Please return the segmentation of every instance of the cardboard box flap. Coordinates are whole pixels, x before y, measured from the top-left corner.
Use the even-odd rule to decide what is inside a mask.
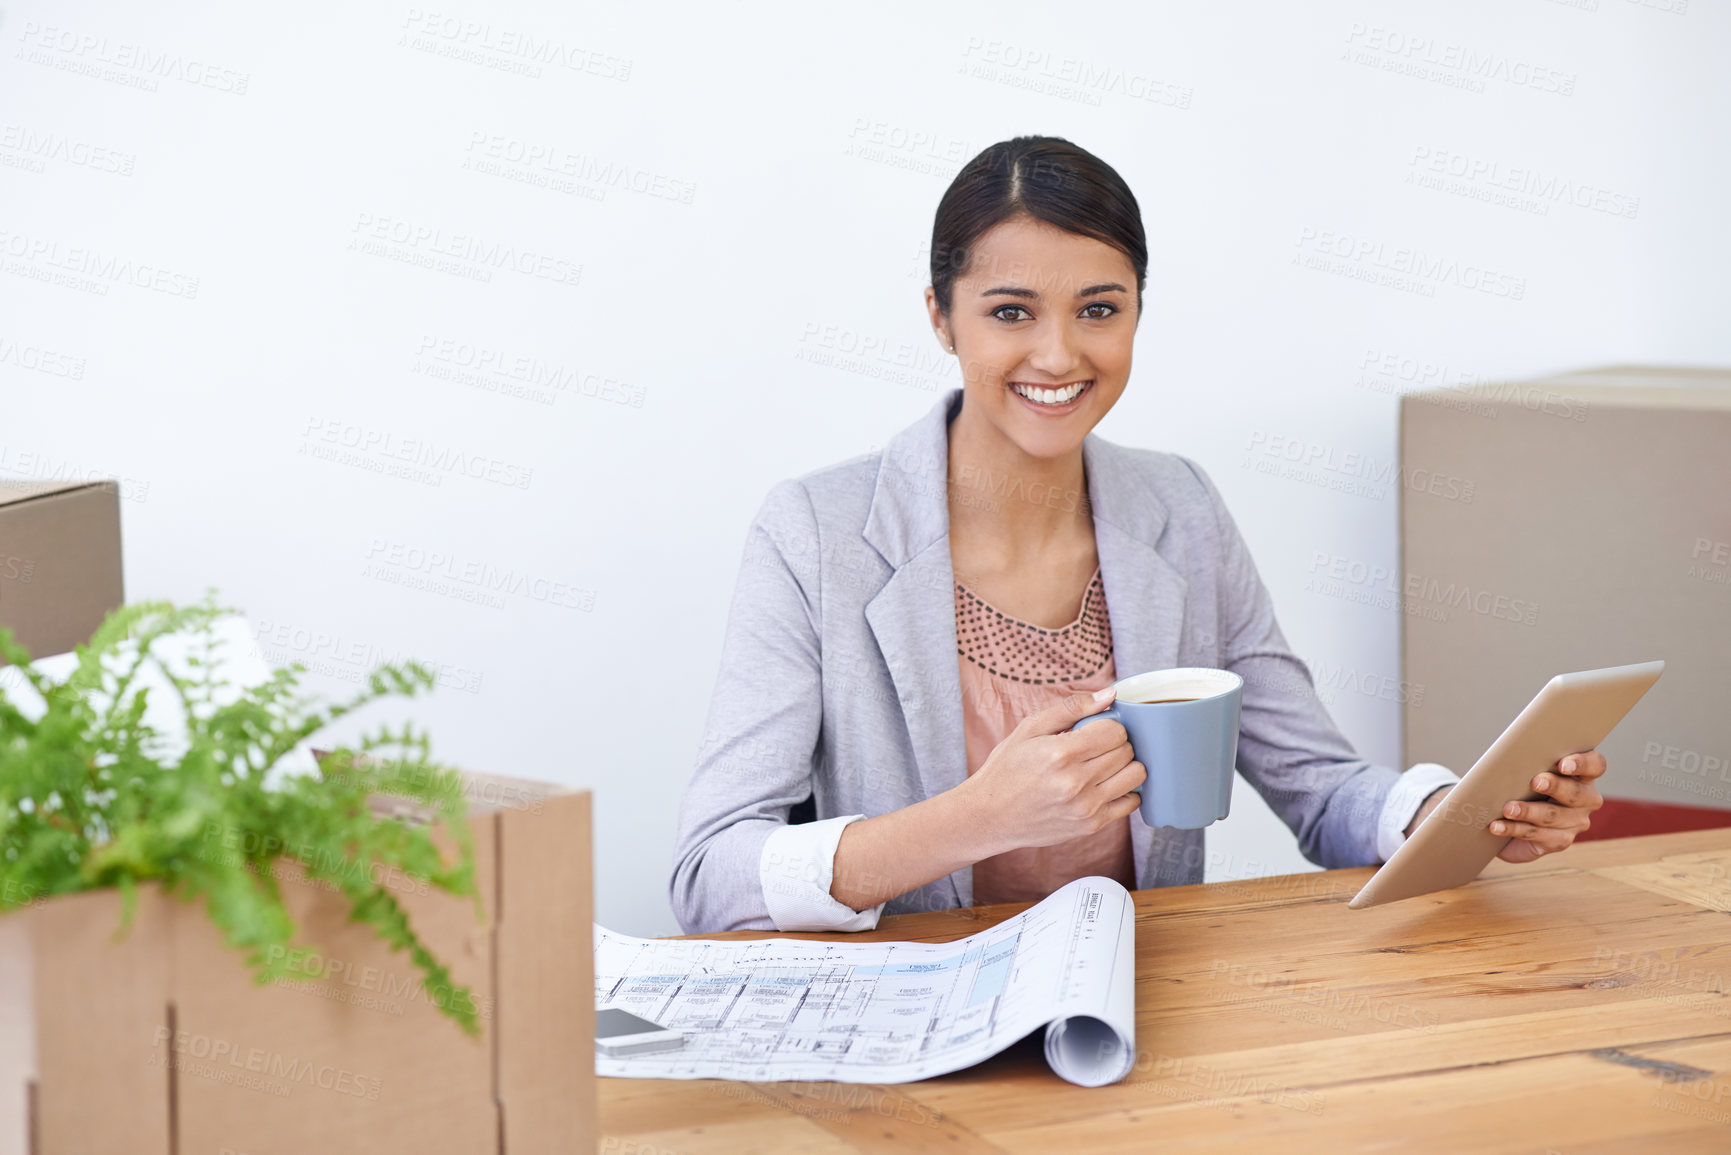
[[[94,488],[106,486],[118,488],[117,483],[112,481],[89,482],[71,481],[0,480],[0,506],[18,503],[56,494],[87,488]]]
[[[1605,381],[1609,383],[1626,383],[1648,382],[1678,385],[1694,385],[1731,387],[1731,368],[1700,366],[1655,366],[1621,365],[1574,371],[1553,375],[1558,380]]]
[[[1589,408],[1593,405],[1669,409],[1731,410],[1731,369],[1703,367],[1655,367],[1623,366],[1564,372],[1521,381],[1484,382],[1441,389],[1415,391],[1406,395],[1423,401],[1459,397],[1531,408],[1542,404],[1546,393],[1583,401]]]

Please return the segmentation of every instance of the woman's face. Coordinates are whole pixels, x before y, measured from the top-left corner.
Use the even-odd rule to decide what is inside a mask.
[[[932,323],[945,347],[953,344],[963,372],[964,412],[972,411],[1030,456],[1051,459],[1073,452],[1116,402],[1127,384],[1138,317],[1135,273],[1128,256],[1105,243],[1061,229],[1023,214],[1005,220],[983,234],[971,248],[969,267],[954,281],[949,315],[939,312],[933,288],[925,291]]]

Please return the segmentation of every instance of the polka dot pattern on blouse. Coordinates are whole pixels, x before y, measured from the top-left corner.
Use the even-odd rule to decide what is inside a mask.
[[[1000,678],[1030,685],[1056,685],[1084,679],[1098,671],[1112,658],[1112,642],[1101,573],[1097,567],[1084,595],[1077,618],[1058,629],[1046,629],[1006,615],[956,581],[955,586],[958,653],[967,661]]]

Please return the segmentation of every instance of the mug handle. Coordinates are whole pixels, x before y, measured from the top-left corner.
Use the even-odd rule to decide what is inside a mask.
[[[1107,709],[1081,719],[1070,728],[1071,732],[1091,722],[1106,719],[1118,720],[1122,725],[1124,720],[1119,710],[1120,703],[1116,700]]]

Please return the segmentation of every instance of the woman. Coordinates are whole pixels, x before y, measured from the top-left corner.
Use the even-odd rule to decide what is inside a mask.
[[[1126,389],[1145,282],[1146,244],[1135,197],[1110,165],[1058,137],[1020,137],[988,148],[960,171],[937,208],[927,309],[938,340],[959,358],[964,383],[882,449],[774,486],[750,529],[703,746],[681,810],[670,899],[684,929],[868,930],[882,913],[1037,899],[1076,877],[1101,873],[1136,888],[1202,881],[1203,831],[1147,827],[1137,810],[1144,773],[1117,721],[1069,728],[1110,703],[1115,678],[1171,666],[1223,667],[1244,678],[1237,768],[1293,830],[1307,859],[1329,868],[1383,862],[1457,779],[1434,763],[1401,772],[1359,760],[1317,699],[1306,666],[1290,652],[1244,542],[1208,475],[1182,455],[1116,446],[1090,433]],[[1595,751],[1571,756],[1532,784],[1550,802],[1511,802],[1491,830],[1515,836],[1501,856],[1518,863],[1567,847],[1602,802],[1595,785],[1605,759]]]

